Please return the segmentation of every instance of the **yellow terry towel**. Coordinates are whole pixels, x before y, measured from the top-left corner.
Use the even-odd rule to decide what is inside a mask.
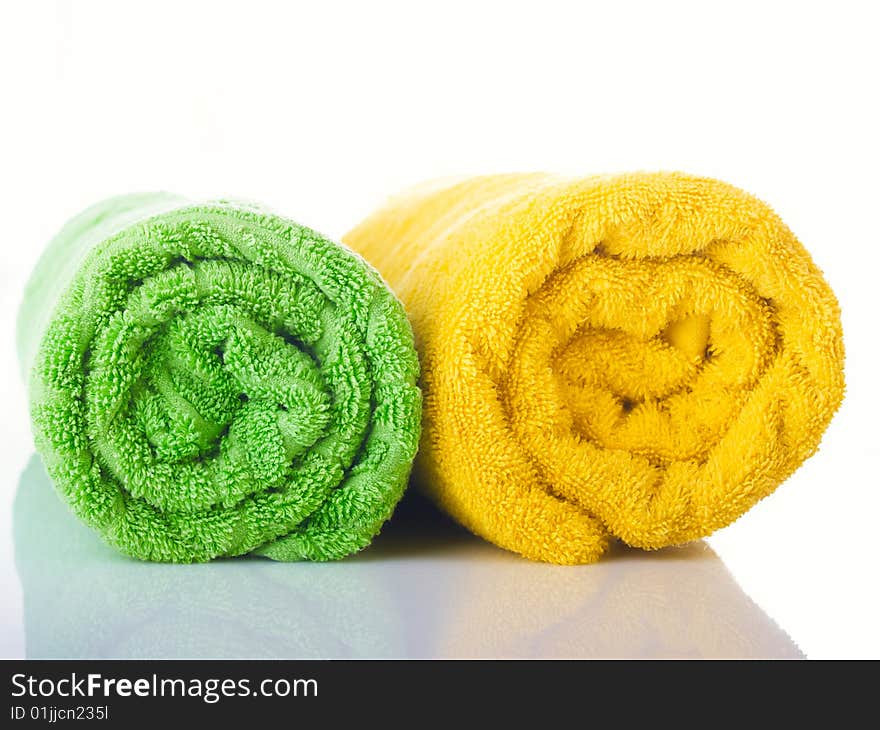
[[[681,174],[635,174],[569,179],[537,174],[493,176],[421,188],[394,200],[349,233],[344,240],[376,266],[406,304],[422,354],[425,396],[424,427],[417,474],[419,483],[440,506],[476,534],[529,558],[557,563],[591,563],[605,551],[611,536],[649,550],[697,539],[733,521],[787,478],[815,449],[843,395],[843,348],[838,306],[833,293],[801,244],[766,204],[725,183]]]

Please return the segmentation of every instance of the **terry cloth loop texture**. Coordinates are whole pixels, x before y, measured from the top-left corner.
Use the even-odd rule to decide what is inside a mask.
[[[19,353],[30,382],[29,394],[36,443],[59,493],[75,513],[121,551],[141,559],[188,562],[253,552],[281,560],[338,558],[366,546],[392,512],[403,491],[418,444],[421,398],[417,385],[418,363],[404,309],[375,272],[350,250],[288,220],[255,209],[226,202],[195,204],[164,193],[111,198],[72,219],[51,243],[32,274],[19,315]]]
[[[343,239],[377,267],[405,303],[422,357],[425,418],[417,480],[439,505],[472,531],[499,545],[534,559],[560,563],[591,562],[603,553],[611,536],[648,550],[694,540],[732,522],[789,476],[816,448],[843,395],[843,343],[837,301],[816,266],[791,232],[765,204],[724,182],[678,174],[637,174],[571,180],[541,174],[494,176],[423,187],[393,200]]]

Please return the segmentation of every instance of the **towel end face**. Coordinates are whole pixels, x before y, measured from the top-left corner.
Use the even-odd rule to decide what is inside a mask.
[[[576,180],[534,175],[485,177],[401,198],[354,230],[345,240],[368,255],[403,298],[425,355],[426,437],[421,460],[422,481],[441,507],[482,537],[531,558],[561,563],[590,562],[604,551],[609,535],[646,550],[690,542],[731,522],[779,485],[814,450],[843,396],[842,339],[836,299],[802,245],[765,204],[724,182],[682,174],[638,173]]]
[[[710,316],[706,314],[694,314],[687,317],[671,322],[663,331],[661,336],[664,341],[683,352],[690,359],[703,359],[709,351]]]
[[[421,397],[412,333],[400,304],[374,270],[349,249],[293,222],[249,207],[223,203],[193,204],[165,195],[124,197],[99,205],[73,220],[51,244],[37,272],[21,317],[39,322],[30,399],[37,444],[59,492],[77,514],[123,553],[152,561],[193,562],[261,550],[277,559],[334,559],[363,548],[386,520],[403,491],[418,441]]]

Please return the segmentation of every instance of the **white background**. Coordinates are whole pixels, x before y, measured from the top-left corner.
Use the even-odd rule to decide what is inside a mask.
[[[841,300],[847,350],[848,396],[816,455],[771,497],[709,541],[753,600],[777,621],[810,657],[880,657],[877,527],[880,522],[878,482],[878,273],[880,242],[878,18],[871,2],[534,2],[191,2],[4,2],[0,11],[0,205],[2,209],[0,388],[4,414],[0,427],[0,657],[23,653],[21,592],[12,562],[10,506],[20,472],[33,449],[14,347],[14,318],[25,280],[42,246],[67,218],[98,199],[123,192],[164,189],[192,196],[251,198],[337,238],[391,193],[427,178],[472,173],[541,170],[579,174],[636,170],[674,169],[720,177],[768,200],[809,249]]]

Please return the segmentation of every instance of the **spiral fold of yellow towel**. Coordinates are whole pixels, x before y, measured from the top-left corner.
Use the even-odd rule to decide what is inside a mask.
[[[416,481],[438,505],[476,534],[529,558],[567,565],[599,559],[613,537],[648,550],[694,540],[732,522],[786,479],[818,446],[822,434],[843,397],[843,343],[837,300],[807,252],[780,219],[761,201],[723,182],[675,173],[640,173],[571,180],[542,174],[492,176],[424,186],[392,200],[343,239],[376,266],[406,304],[421,351],[426,402]]]

